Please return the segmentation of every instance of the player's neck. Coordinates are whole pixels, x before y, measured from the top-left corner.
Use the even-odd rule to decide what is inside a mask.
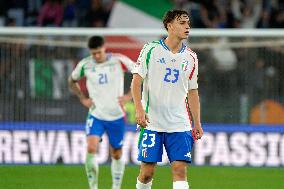
[[[97,64],[101,64],[107,61],[105,60],[107,59],[103,59],[103,60],[96,61]]]
[[[101,59],[97,60],[95,58],[96,63],[99,64],[103,63],[107,61],[107,56],[105,54]]]
[[[180,48],[181,50],[182,44],[182,40],[179,39],[179,38],[169,35],[164,41],[166,45],[167,45],[171,52],[175,54],[175,53],[179,52]]]

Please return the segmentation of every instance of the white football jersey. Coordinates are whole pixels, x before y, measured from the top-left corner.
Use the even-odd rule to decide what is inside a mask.
[[[171,52],[164,42],[164,38],[159,41],[154,41],[145,45],[142,50],[132,73],[137,73],[144,79],[143,84],[142,103],[149,118],[150,123],[148,125],[147,129],[149,130],[161,132],[175,132],[190,131],[192,128],[188,108],[186,101],[188,92],[189,90],[198,88],[197,78],[198,74],[198,62],[197,55],[183,44],[179,52],[175,54]]]
[[[85,76],[86,78],[86,86],[89,93],[89,97],[93,100],[94,106],[89,109],[89,113],[99,119],[108,121],[112,121],[120,118],[124,116],[124,112],[122,108],[118,102],[118,97],[124,95],[124,74],[123,65],[131,72],[135,64],[132,60],[125,56],[120,54],[114,53],[108,53],[106,62],[100,63],[96,63],[92,56],[87,57],[81,60],[73,71],[71,75],[72,79],[76,81],[80,79]]]

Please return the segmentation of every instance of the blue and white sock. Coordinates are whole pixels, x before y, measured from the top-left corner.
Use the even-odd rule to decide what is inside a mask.
[[[121,159],[115,160],[117,159],[112,158],[111,165],[112,182],[112,189],[120,189],[124,173],[125,168],[125,164]]]
[[[87,153],[86,157],[85,168],[89,184],[90,189],[98,189],[98,181],[99,169],[98,164],[96,160],[95,154],[89,153]]]

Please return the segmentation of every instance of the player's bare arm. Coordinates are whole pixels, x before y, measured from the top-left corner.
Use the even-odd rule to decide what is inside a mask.
[[[81,91],[81,90],[77,82],[78,81],[73,80],[71,76],[69,76],[68,81],[68,83],[69,87],[74,94],[78,97],[80,101],[85,107],[90,108],[93,104],[92,100],[84,95]]]
[[[144,128],[147,127],[147,123],[149,123],[149,120],[147,115],[144,109],[143,108],[141,101],[141,85],[143,80],[141,76],[138,74],[133,74],[133,78],[131,86],[131,90],[134,103],[136,110],[136,118],[137,124]]]
[[[200,116],[200,104],[198,91],[197,89],[193,89],[188,91],[188,103],[191,113],[193,117],[194,123],[194,133],[198,140],[199,139],[203,136],[203,130],[201,125]]]

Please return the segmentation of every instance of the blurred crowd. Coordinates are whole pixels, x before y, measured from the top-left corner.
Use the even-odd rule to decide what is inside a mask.
[[[189,11],[191,15],[192,19],[192,23],[193,27],[198,28],[284,28],[284,0],[173,0],[177,8],[181,8]]]
[[[63,27],[105,27],[111,11],[115,0],[10,0],[8,1],[4,0],[0,0],[0,26],[34,26]]]
[[[61,27],[103,27],[107,26],[108,19],[114,4],[118,0],[8,0],[10,1],[0,0],[0,26],[40,26]],[[284,0],[171,0],[174,7],[184,9],[190,12],[192,20],[193,27],[198,28],[284,28]]]

